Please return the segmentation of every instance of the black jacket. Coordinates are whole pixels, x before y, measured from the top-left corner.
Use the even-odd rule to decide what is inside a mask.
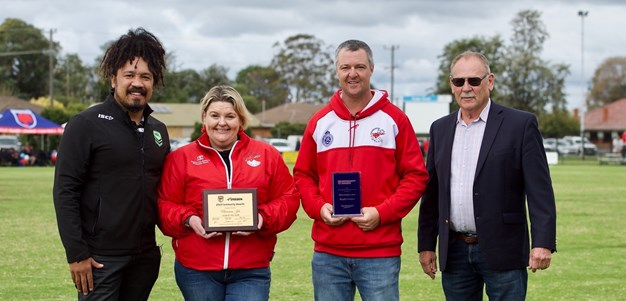
[[[58,151],[53,192],[57,220],[59,231],[69,263],[83,260],[93,255],[127,255],[140,253],[156,246],[155,233],[155,226],[157,222],[157,187],[161,175],[164,158],[170,149],[169,138],[166,127],[163,123],[150,116],[151,110],[148,105],[144,110],[144,133],[142,139],[138,133],[136,127],[127,114],[116,102],[112,95],[102,103],[92,107],[71,118],[66,127]]]
[[[487,121],[478,159],[473,186],[473,204],[476,227],[480,245],[480,253],[489,268],[496,270],[507,270],[524,268],[528,265],[530,248],[539,247],[556,250],[556,212],[554,195],[546,157],[536,118],[532,114],[505,107],[492,102]],[[441,272],[446,270],[449,238],[451,197],[450,186],[451,160],[457,117],[457,111],[434,122],[431,127],[427,163],[430,179],[420,204],[418,236],[418,251],[435,251],[438,236],[439,240],[439,259]]]

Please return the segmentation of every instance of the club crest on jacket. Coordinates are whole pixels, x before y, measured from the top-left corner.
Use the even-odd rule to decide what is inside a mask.
[[[245,161],[248,165],[252,167],[256,167],[260,165],[262,163],[257,159],[261,157],[260,155],[256,154],[252,155],[251,155],[246,158]]]
[[[385,133],[384,129],[378,127],[371,130],[370,135],[371,140],[378,143],[382,143],[383,141],[382,137]]]
[[[322,138],[322,144],[327,147],[331,145],[333,141],[333,135],[329,132],[331,131],[326,131]]]
[[[160,132],[159,132],[155,130],[154,129],[153,134],[155,141],[155,143],[160,147],[164,146],[163,145],[163,140]]]

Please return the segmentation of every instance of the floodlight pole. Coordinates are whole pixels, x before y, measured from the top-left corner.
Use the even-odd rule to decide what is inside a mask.
[[[394,61],[395,55],[395,51],[400,47],[397,45],[393,45],[389,47],[385,46],[383,47],[386,49],[390,49],[391,53],[391,65],[390,69],[391,73],[390,97],[392,103],[395,104],[394,93],[394,79],[395,59]]]
[[[584,18],[588,15],[588,11],[579,11],[577,15],[581,17],[581,82],[582,86],[581,90],[582,102],[581,106],[580,123],[581,150],[581,157],[583,161],[585,159],[584,138],[585,122],[586,104],[585,94],[584,63]]]

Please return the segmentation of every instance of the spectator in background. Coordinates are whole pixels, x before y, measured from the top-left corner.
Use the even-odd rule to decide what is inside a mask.
[[[19,158],[19,153],[15,149],[11,148],[7,149],[0,149],[0,165],[3,166],[18,166],[20,165]]]
[[[429,138],[423,138],[423,139],[420,144],[423,152],[423,156],[426,156],[428,152],[429,144]]]
[[[621,156],[621,154],[624,144],[621,137],[615,135],[612,141],[612,153],[617,154]]]
[[[50,164],[50,157],[49,152],[46,152],[45,150],[42,150],[38,151],[36,156],[36,160],[35,164],[38,166],[49,166]]]
[[[21,166],[34,166],[37,161],[37,153],[34,149],[32,145],[27,145],[23,147],[22,148],[19,154],[20,162]]]

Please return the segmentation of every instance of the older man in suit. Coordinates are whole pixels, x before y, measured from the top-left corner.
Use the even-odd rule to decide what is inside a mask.
[[[508,108],[493,102],[489,97],[496,81],[487,60],[482,54],[468,51],[461,54],[452,61],[450,83],[460,110],[437,120],[431,126],[427,165],[430,177],[427,189],[423,196],[419,214],[418,247],[420,262],[425,273],[434,279],[437,268],[435,249],[439,237],[439,255],[443,289],[447,300],[482,300],[484,285],[490,300],[525,300],[527,285],[527,266],[532,272],[549,268],[552,252],[556,251],[556,215],[554,195],[547,162],[535,116],[530,113]],[[530,218],[530,236],[528,226],[526,204]]]

